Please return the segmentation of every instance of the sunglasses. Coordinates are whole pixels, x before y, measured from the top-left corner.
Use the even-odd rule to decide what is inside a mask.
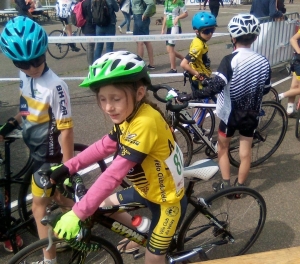
[[[205,29],[201,31],[201,33],[206,35],[213,34],[215,32],[215,28],[207,28],[209,29]]]
[[[45,54],[44,54],[40,56],[31,60],[27,61],[14,61],[13,59],[13,64],[18,68],[25,70],[28,70],[32,65],[35,68],[39,67],[41,65],[46,61]]]

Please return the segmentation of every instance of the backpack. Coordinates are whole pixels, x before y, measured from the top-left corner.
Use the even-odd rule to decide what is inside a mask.
[[[106,1],[107,0],[92,0],[91,7],[91,8],[93,23],[99,26],[108,26],[110,23],[111,19],[108,5]]]
[[[77,27],[81,27],[85,25],[86,21],[86,20],[83,15],[82,5],[84,1],[84,0],[82,1],[77,3],[74,8],[71,12],[71,20],[72,24],[76,26]]]

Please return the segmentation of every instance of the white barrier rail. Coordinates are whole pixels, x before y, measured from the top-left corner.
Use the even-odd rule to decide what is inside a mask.
[[[195,33],[186,33],[184,34],[168,34],[146,35],[142,35],[122,36],[118,35],[114,36],[49,36],[48,39],[49,43],[64,43],[79,42],[83,43],[106,42],[132,42],[155,41],[178,40],[187,40],[194,39],[196,35]],[[212,37],[229,36],[229,33],[214,33]]]
[[[285,20],[281,21],[275,21],[268,17],[260,18],[261,28],[261,32],[259,36],[252,46],[252,49],[258,53],[264,56],[269,60],[271,67],[272,67],[290,60],[292,56],[293,50],[290,44],[290,39],[296,32],[299,16],[299,12],[293,13],[285,13]]]

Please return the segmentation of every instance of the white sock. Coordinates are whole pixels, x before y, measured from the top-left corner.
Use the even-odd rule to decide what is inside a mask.
[[[279,100],[282,100],[284,97],[284,93],[280,93],[279,95],[278,93]]]
[[[288,103],[287,106],[287,113],[290,114],[294,112],[294,103]]]
[[[49,259],[44,258],[44,263],[47,264],[57,264],[57,261],[56,256],[55,258],[51,260]]]

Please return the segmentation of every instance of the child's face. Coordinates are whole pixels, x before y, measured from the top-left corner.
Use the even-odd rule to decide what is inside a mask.
[[[215,30],[215,27],[207,27],[209,28],[200,29],[202,30],[198,31],[201,37],[202,38],[207,41],[210,40]]]
[[[41,76],[43,72],[45,65],[46,58],[44,54],[34,59],[27,61],[13,61],[14,65],[27,75],[33,78],[37,78]]]
[[[98,99],[101,107],[104,112],[109,115],[113,123],[119,124],[125,121],[128,116],[133,112],[135,103],[134,102],[133,95],[130,93],[129,88],[121,89],[116,88],[114,85],[107,85],[100,88],[98,95]],[[139,89],[136,98],[137,101],[141,100],[141,97],[139,97]]]
[[[42,75],[45,65],[45,63],[41,64],[40,66],[36,67],[31,66],[30,68],[26,70],[22,69],[19,69],[22,71],[27,75],[33,78],[38,78]]]

